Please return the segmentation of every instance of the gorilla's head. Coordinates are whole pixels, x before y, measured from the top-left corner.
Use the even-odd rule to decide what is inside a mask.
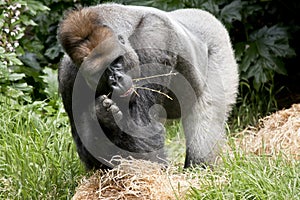
[[[113,92],[121,97],[130,96],[132,89],[133,85],[132,78],[131,79],[132,74],[125,74],[134,67],[136,61],[131,59],[126,52],[126,48],[119,39],[121,37],[116,37],[114,33],[112,36],[107,38],[103,41],[98,44],[91,52],[88,56],[84,58],[82,63],[80,66],[80,70],[88,84],[91,89],[97,90],[97,93],[102,94]]]
[[[139,59],[135,52],[131,47],[129,42],[124,39],[121,35],[117,34],[109,27],[107,25],[99,24],[95,12],[83,9],[78,12],[70,12],[64,21],[60,24],[59,33],[59,39],[64,49],[78,69],[80,70],[90,88],[97,91],[97,95],[107,94],[112,92],[121,97],[131,96],[133,86],[132,77],[135,76],[139,76]]]

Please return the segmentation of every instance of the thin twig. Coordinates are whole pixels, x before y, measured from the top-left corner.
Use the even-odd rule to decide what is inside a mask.
[[[140,96],[136,90],[134,89],[137,88],[133,86],[132,89],[135,94],[139,97],[140,97]]]
[[[173,100],[173,98],[172,98],[168,95],[158,90],[157,90],[150,88],[138,86],[133,87],[136,89],[142,89],[147,90],[158,93],[163,95],[171,100]]]
[[[174,76],[178,74],[177,72],[173,73],[175,72],[170,72],[166,74],[153,75],[153,76],[144,77],[133,79],[134,82],[137,82],[143,80],[155,78],[167,76]]]

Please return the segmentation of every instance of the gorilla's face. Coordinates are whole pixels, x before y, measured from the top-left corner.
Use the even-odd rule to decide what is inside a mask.
[[[132,91],[133,84],[132,79],[129,75],[125,74],[124,67],[123,56],[120,56],[112,63],[110,65],[106,70],[104,76],[103,74],[104,80],[101,80],[99,85],[101,85],[101,82],[107,82],[108,85],[112,90],[117,95],[121,97],[126,97],[131,95]]]
[[[121,97],[126,97],[131,95],[132,93],[133,82],[132,81],[131,75],[125,74],[126,70],[129,70],[133,67],[131,63],[135,63],[135,61],[127,57],[126,50],[124,46],[115,35],[113,35],[97,45],[88,56],[84,58],[82,63],[80,66],[80,70],[90,88],[97,91],[98,94],[106,94],[113,92],[117,95]]]

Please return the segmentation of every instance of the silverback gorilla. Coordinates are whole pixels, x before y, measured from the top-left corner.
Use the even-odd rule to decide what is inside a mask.
[[[238,83],[238,77],[237,66],[227,31],[217,19],[207,12],[196,9],[185,9],[168,12],[161,11],[155,8],[134,6],[125,6],[117,4],[103,4],[97,6],[84,8],[68,12],[60,24],[58,34],[58,39],[66,53],[59,68],[59,87],[65,108],[70,120],[72,133],[80,157],[87,169],[102,168],[110,168],[115,165],[110,161],[114,156],[131,157],[165,163],[166,159],[164,150],[165,134],[164,119],[174,119],[181,118],[186,140],[186,152],[185,167],[201,164],[213,164],[226,140],[224,127],[227,117],[236,98]]]

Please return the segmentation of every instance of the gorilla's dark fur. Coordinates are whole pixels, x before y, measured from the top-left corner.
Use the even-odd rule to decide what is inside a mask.
[[[64,105],[70,119],[73,137],[76,143],[79,156],[88,169],[112,167],[107,161],[115,155],[119,154],[124,157],[130,156],[164,163],[165,156],[163,151],[165,129],[160,120],[163,115],[172,120],[181,116],[186,137],[186,154],[185,167],[195,164],[206,163],[210,164],[214,162],[225,140],[224,131],[224,124],[236,96],[238,81],[237,67],[227,32],[220,22],[206,12],[194,9],[173,11],[169,13],[152,8],[132,6],[124,6],[116,4],[105,4],[69,12],[60,25],[58,37],[66,53],[59,69],[59,85]],[[107,141],[114,144],[119,151],[110,152],[111,145]],[[100,134],[95,124],[99,124],[105,135]],[[95,144],[102,144],[95,149]],[[187,84],[182,80],[188,80]],[[157,105],[163,105],[163,109]]]

